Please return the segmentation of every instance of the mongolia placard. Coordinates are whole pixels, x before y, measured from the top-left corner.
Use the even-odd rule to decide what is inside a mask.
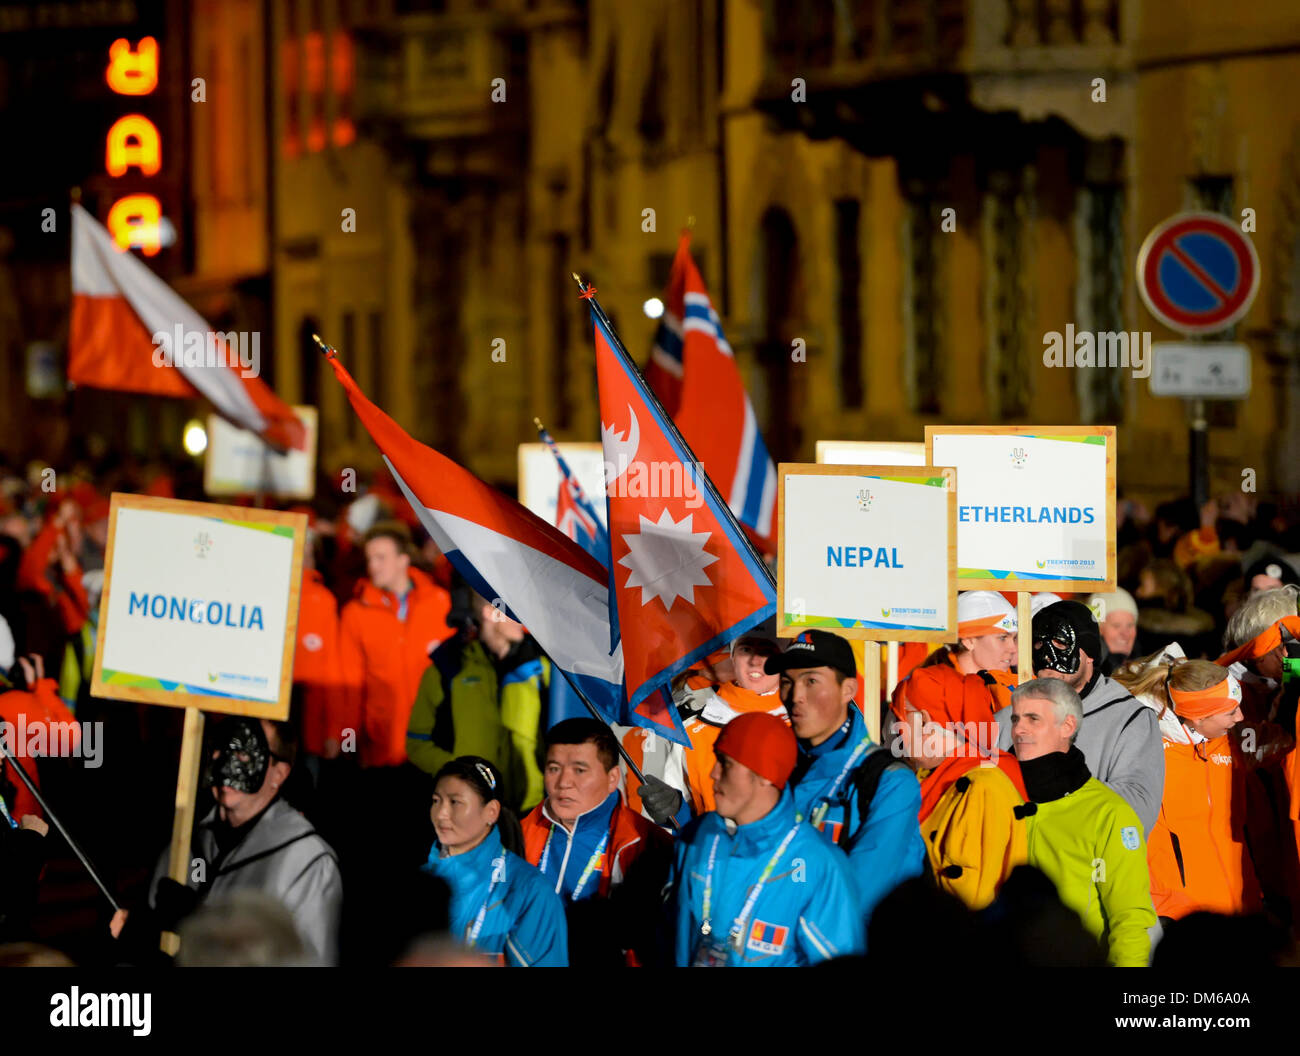
[[[1114,426],[926,426],[927,459],[932,465],[956,467],[958,480],[957,557],[959,583],[962,589],[1101,592],[1116,588],[1116,432]]]
[[[925,466],[913,467],[782,464],[779,468],[780,513],[779,522],[778,634],[788,638],[810,628],[830,629],[844,637],[877,641],[956,642],[956,506],[955,473]]]
[[[306,516],[299,514],[114,493],[112,497],[92,689],[92,695],[276,719],[288,718]]]

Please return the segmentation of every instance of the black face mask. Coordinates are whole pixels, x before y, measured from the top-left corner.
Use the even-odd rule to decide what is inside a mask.
[[[261,790],[272,758],[272,754],[260,721],[255,719],[241,718],[229,722],[222,730],[218,741],[216,758],[210,759],[205,770],[204,787],[226,786],[247,794],[255,794]]]
[[[1061,618],[1049,618],[1044,620],[1045,626],[1034,634],[1032,645],[1033,666],[1034,672],[1046,669],[1072,675],[1078,671],[1081,661],[1081,653],[1078,635],[1069,620]]]

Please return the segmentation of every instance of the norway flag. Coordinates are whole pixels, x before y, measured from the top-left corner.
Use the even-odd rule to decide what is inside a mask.
[[[705,485],[704,473],[679,441],[630,360],[619,349],[593,304],[594,326],[611,551],[612,614],[621,642],[629,704],[645,726],[643,704],[658,710],[665,707],[660,690],[677,674],[775,612],[776,593],[764,568],[748,547],[726,509]]]
[[[391,473],[417,517],[458,572],[487,600],[500,599],[509,617],[523,623],[554,664],[569,674],[609,723],[644,725],[623,710],[623,660],[621,650],[610,651],[609,602],[606,570],[576,544],[527,509],[438,452],[415,441],[385,413],[370,402],[335,356],[328,358],[355,411],[381,451]]]
[[[680,316],[682,375],[679,406],[672,413],[677,426],[736,517],[751,533],[761,551],[775,553],[777,476],[775,467],[758,429],[756,416],[730,345],[726,340],[700,274],[689,252],[689,233],[684,233],[679,243],[666,295],[665,321],[675,312]],[[657,339],[656,353],[666,339]]]

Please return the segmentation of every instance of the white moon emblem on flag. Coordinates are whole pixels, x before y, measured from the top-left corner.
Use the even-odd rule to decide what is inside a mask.
[[[616,430],[614,425],[601,423],[601,436],[605,465],[604,470],[606,488],[624,474],[636,456],[639,446],[639,422],[629,403],[630,425],[627,436]]]
[[[630,550],[618,563],[631,570],[625,588],[640,587],[643,607],[656,595],[670,612],[677,597],[682,597],[694,605],[694,587],[713,585],[703,569],[719,559],[703,549],[712,532],[693,532],[692,515],[688,515],[680,522],[676,522],[665,507],[656,523],[640,515],[640,532],[621,536]]]

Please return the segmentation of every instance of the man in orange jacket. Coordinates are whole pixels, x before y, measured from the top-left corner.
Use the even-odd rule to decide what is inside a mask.
[[[293,675],[294,684],[304,687],[302,713],[299,717],[302,750],[311,755],[334,760],[340,753],[346,716],[346,703],[341,674],[339,619],[337,602],[316,567],[314,533],[309,532],[307,544],[304,548],[304,565],[295,648]]]
[[[569,932],[569,961],[572,966],[610,966],[647,960],[654,943],[659,896],[671,865],[670,839],[661,830],[621,802],[618,745],[610,728],[594,719],[578,717],[559,722],[546,733],[545,800],[523,818],[524,857],[543,874],[564,902]]]
[[[450,608],[450,595],[423,572],[411,567],[411,538],[404,525],[397,522],[379,522],[366,533],[364,546],[368,579],[359,584],[355,596],[343,609],[340,628],[340,672],[343,688],[343,733],[354,729],[362,767],[397,767],[406,762],[406,730],[423,672],[429,666],[431,651],[452,633],[446,621]]]

